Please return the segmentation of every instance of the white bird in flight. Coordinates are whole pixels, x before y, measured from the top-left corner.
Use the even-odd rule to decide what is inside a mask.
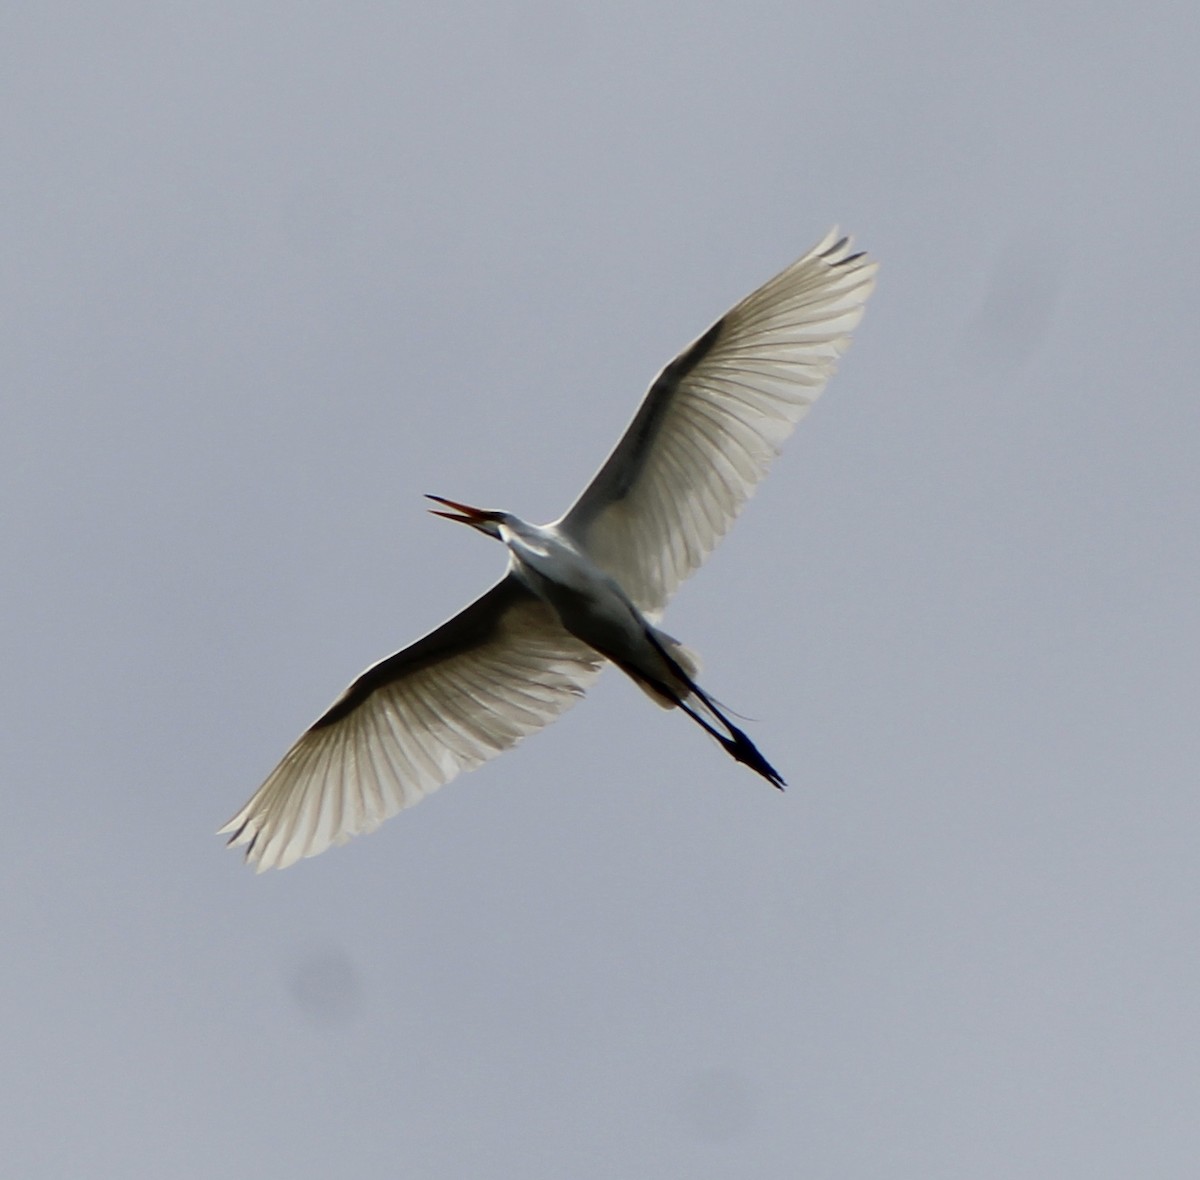
[[[534,526],[504,511],[484,510],[431,495],[450,511],[431,510],[501,541],[509,549],[507,574],[483,596],[423,638],[367,669],[295,743],[252,798],[221,830],[258,870],[284,867],[379,826],[382,821],[548,724],[578,700],[610,660],[663,708],[679,707],[734,757],[780,789],[784,780],[697,682],[698,660],[657,626],[669,598],[723,537],[791,431],[822,391],[862,314],[877,266],[834,231],[808,253],[726,313],[660,373],[619,443],[573,506],[554,523]]]

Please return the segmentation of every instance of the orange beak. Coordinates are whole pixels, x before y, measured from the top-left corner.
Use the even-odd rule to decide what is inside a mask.
[[[487,511],[427,493],[427,498],[453,509],[453,513],[433,509],[429,510],[432,514],[461,523],[476,525],[489,519],[492,514]]]

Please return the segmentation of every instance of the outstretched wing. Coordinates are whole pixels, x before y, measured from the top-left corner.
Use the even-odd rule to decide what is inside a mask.
[[[509,575],[471,605],[413,645],[366,670],[291,749],[247,804],[219,831],[231,834],[230,845],[247,845],[246,859],[260,870],[283,867],[376,828],[385,819],[548,724],[571,706],[599,674],[604,659],[564,630],[551,610]]]
[[[789,434],[824,388],[873,288],[876,265],[833,231],[815,248],[734,307],[661,372],[616,448],[558,526],[621,584],[642,612],[658,616],[679,584],[699,566],[728,529]]]

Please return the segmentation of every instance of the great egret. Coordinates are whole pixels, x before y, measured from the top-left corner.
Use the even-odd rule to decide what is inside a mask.
[[[784,782],[746,735],[696,683],[698,663],[690,652],[656,626],[676,586],[698,567],[728,529],[785,439],[821,392],[862,313],[877,266],[833,231],[808,253],[734,307],[662,370],[617,446],[575,504],[558,521],[538,527],[505,513],[429,497],[452,511],[430,510],[500,540],[509,549],[507,574],[478,600],[417,642],[366,670],[298,740],[246,805],[221,829],[259,870],[284,866],[376,828],[383,820],[549,723],[575,702],[611,660],[663,707],[679,707],[741,762],[779,788]]]

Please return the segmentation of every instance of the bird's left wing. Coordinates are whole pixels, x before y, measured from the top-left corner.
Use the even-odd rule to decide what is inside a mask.
[[[569,708],[599,674],[603,658],[565,631],[551,610],[509,575],[463,611],[414,644],[366,670],[291,749],[247,804],[221,829],[234,845],[247,845],[246,859],[260,870],[283,867],[376,828],[385,819],[538,730]]]
[[[681,581],[696,569],[726,532],[786,438],[824,388],[872,289],[876,266],[834,231],[795,263],[740,302],[660,373],[620,442],[583,493],[557,525],[599,565],[613,575],[643,612],[657,617]]]

